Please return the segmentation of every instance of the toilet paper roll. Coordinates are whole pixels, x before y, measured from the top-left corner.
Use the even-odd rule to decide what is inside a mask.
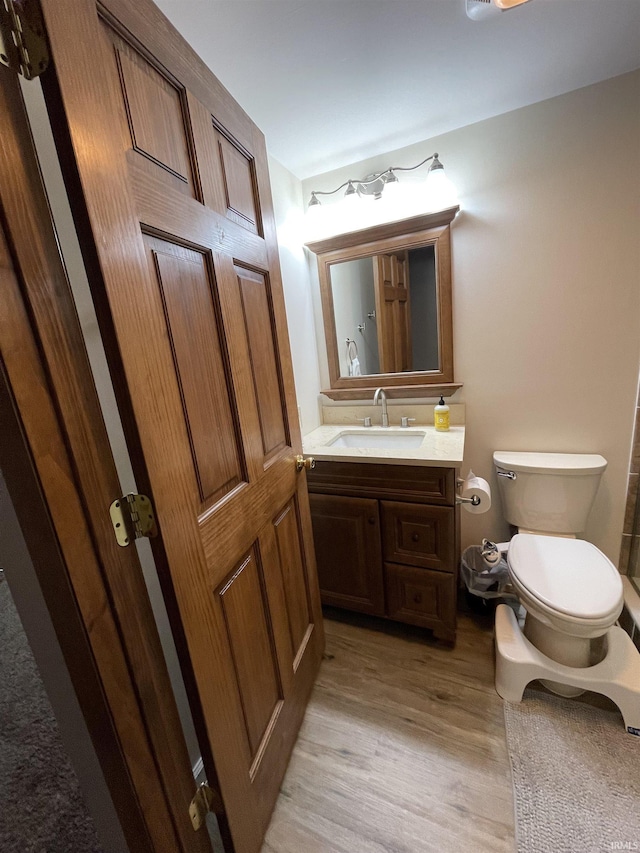
[[[480,499],[480,503],[475,506],[468,502],[462,502],[463,509],[474,514],[481,514],[487,512],[491,506],[491,488],[489,484],[485,479],[475,476],[471,470],[462,485],[461,496],[464,498],[473,498],[474,495]]]

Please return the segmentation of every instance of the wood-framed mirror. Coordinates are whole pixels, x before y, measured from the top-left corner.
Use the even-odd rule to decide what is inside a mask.
[[[307,248],[317,256],[330,385],[323,393],[334,399],[366,399],[382,385],[391,397],[450,395],[461,385],[454,382],[450,226],[459,209],[455,207],[308,243]]]

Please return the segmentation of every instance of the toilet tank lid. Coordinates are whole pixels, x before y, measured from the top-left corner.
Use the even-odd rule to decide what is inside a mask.
[[[495,451],[493,457],[495,466],[506,469],[525,472],[569,475],[573,474],[580,475],[600,473],[604,471],[607,465],[606,459],[598,454],[549,453],[545,452],[527,452]]]

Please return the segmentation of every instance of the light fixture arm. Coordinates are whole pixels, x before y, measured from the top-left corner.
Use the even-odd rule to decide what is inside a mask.
[[[352,194],[354,185],[363,186],[367,186],[385,178],[385,176],[392,176],[394,172],[401,171],[412,171],[424,165],[430,161],[434,161],[431,168],[443,168],[438,158],[438,153],[434,153],[412,167],[403,167],[399,166],[391,167],[371,176],[367,180],[353,179],[348,179],[333,190],[329,191],[321,191],[317,190],[311,191],[311,198],[309,203],[309,207],[319,205],[318,195],[322,195],[327,196],[335,194],[345,187],[352,187],[351,191],[347,190],[348,193]]]

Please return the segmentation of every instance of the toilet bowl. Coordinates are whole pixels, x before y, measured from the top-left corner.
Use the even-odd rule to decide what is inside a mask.
[[[599,663],[606,654],[606,644],[593,641],[605,636],[620,615],[623,605],[623,589],[620,575],[610,560],[591,543],[582,540],[520,532],[513,537],[507,555],[510,576],[514,589],[526,611],[524,634],[531,643],[549,659],[567,666],[585,668]],[[545,686],[562,696],[576,696],[585,691],[545,679]]]

